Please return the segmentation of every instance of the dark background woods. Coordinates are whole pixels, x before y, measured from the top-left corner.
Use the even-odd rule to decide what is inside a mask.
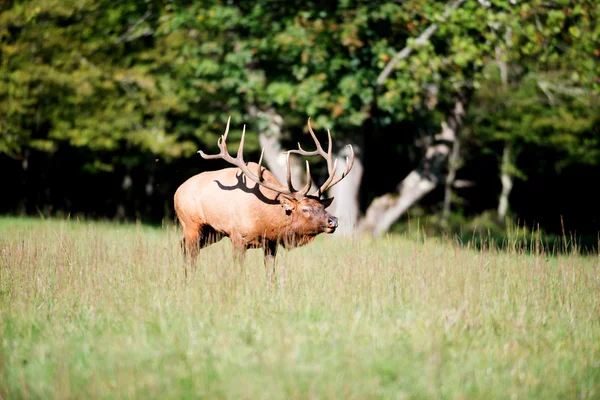
[[[42,0],[20,2],[0,1],[0,168],[3,177],[0,214],[82,216],[156,223],[173,218],[172,197],[178,185],[197,172],[226,166],[220,162],[203,160],[195,151],[212,152],[229,116],[233,117],[229,150],[235,152],[243,123],[247,126],[246,160],[258,160],[260,145],[281,151],[295,147],[297,140],[311,147],[305,127],[308,116],[323,143],[330,128],[336,152],[351,142],[357,151],[356,181],[337,187],[336,198],[357,200],[339,204],[338,209],[357,210],[343,218],[350,230],[370,233],[402,230],[407,212],[392,217],[394,224],[386,228],[380,221],[391,209],[376,209],[374,200],[389,195],[390,203],[411,197],[409,215],[428,217],[435,232],[454,232],[477,225],[503,232],[507,220],[558,235],[564,230],[597,239],[599,222],[600,142],[598,3],[577,1],[487,2],[364,1],[300,2],[289,1],[201,2]],[[438,144],[442,123],[451,117],[459,97],[466,113],[429,160],[427,150]],[[412,172],[418,181],[431,183],[431,189],[415,195],[416,186],[397,187]],[[322,163],[314,159],[317,180],[323,180]],[[377,216],[370,228],[361,223],[367,214]],[[274,157],[266,160],[272,170],[280,169]],[[396,61],[393,57],[410,48],[410,53]],[[505,211],[499,209],[503,196],[509,205]],[[393,67],[385,77],[382,73],[391,62]]]

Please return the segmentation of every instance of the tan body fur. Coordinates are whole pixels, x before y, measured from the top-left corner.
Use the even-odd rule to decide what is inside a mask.
[[[337,219],[324,211],[333,199],[320,200],[315,197],[308,197],[298,200],[257,184],[245,176],[239,168],[233,167],[198,174],[185,181],[177,190],[174,197],[175,210],[184,234],[183,246],[185,252],[195,260],[198,250],[211,244],[225,237],[229,237],[233,245],[235,258],[242,262],[246,249],[264,247],[265,265],[274,260],[278,243],[287,249],[308,244],[319,234],[323,232],[332,233],[337,226]],[[261,167],[263,177],[265,181],[285,188],[269,171]],[[247,165],[251,171],[258,171],[258,164],[252,162]]]

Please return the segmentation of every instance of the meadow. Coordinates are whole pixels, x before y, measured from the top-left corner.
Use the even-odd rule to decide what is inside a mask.
[[[552,254],[541,246],[535,251],[525,251],[509,237],[503,250],[492,246],[475,249],[451,239],[442,240],[414,234],[392,236],[378,240],[367,238],[351,239],[322,235],[311,245],[277,254],[278,283],[268,284],[260,250],[249,250],[243,269],[233,265],[228,238],[202,251],[196,272],[185,278],[179,245],[181,231],[172,223],[160,227],[102,222],[0,218],[0,399],[156,398],[291,399],[299,398],[340,399],[600,399],[600,255]]]

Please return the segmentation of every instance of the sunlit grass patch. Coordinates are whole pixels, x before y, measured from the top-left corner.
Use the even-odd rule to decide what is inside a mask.
[[[0,219],[0,395],[4,398],[174,398],[191,397],[234,398],[596,398],[600,396],[600,264],[599,256],[526,254],[514,246],[505,252],[492,248],[482,251],[456,247],[454,242],[422,237],[417,241],[396,236],[382,239],[348,239],[322,235],[311,245],[278,254],[278,285],[269,286],[259,250],[249,250],[243,270],[233,265],[228,239],[202,250],[196,273],[185,279],[179,249],[181,234],[177,226],[151,227],[75,221]]]

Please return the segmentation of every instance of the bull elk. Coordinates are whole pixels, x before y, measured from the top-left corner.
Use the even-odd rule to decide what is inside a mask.
[[[207,155],[201,150],[197,152],[206,160],[221,159],[235,166],[214,171],[205,171],[189,178],[176,190],[174,197],[174,206],[179,223],[183,230],[184,237],[181,243],[184,255],[195,263],[199,250],[226,237],[232,241],[234,262],[243,263],[247,249],[263,247],[264,263],[268,273],[274,272],[278,244],[287,249],[310,244],[320,232],[333,233],[339,224],[337,218],[325,211],[334,198],[321,199],[321,195],[348,175],[354,163],[354,152],[350,144],[350,159],[346,158],[346,169],[340,176],[336,177],[337,160],[332,161],[332,139],[328,129],[329,143],[327,153],[321,146],[308,120],[308,129],[316,145],[316,151],[304,151],[298,143],[298,149],[286,151],[287,185],[281,184],[270,171],[261,165],[264,153],[263,148],[258,164],[253,162],[246,163],[243,158],[245,124],[235,159],[229,154],[226,143],[231,117],[229,117],[224,134],[218,140],[219,154]],[[312,183],[309,161],[306,161],[306,184],[300,191],[294,188],[291,177],[290,154],[298,154],[304,156],[320,156],[326,159],[328,176],[324,183],[315,191],[309,194]]]

